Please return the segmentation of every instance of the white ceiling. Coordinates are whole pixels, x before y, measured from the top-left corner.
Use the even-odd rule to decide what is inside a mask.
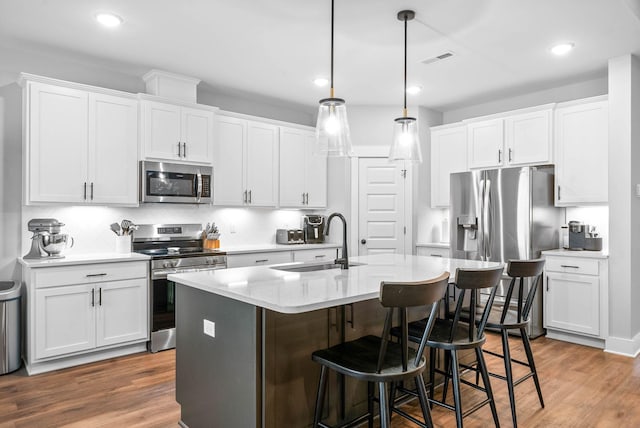
[[[409,96],[409,104],[445,110],[476,102],[486,101],[497,95],[510,96],[604,75],[608,59],[630,53],[640,55],[640,0],[335,0],[335,94],[353,105],[402,105],[403,25],[395,16],[400,9],[416,10],[416,19],[409,22],[409,84],[421,84],[424,89],[418,96]],[[0,42],[16,51],[22,48],[88,59],[125,73],[141,76],[152,68],[193,76],[214,88],[246,92],[310,106],[328,95],[328,88],[316,88],[312,83],[314,77],[329,74],[330,0],[0,0]],[[125,22],[119,29],[111,30],[98,26],[92,18],[97,11],[115,11]],[[562,58],[552,56],[547,49],[559,41],[572,41],[577,47],[572,53]],[[425,66],[421,61],[452,50],[454,57]],[[0,68],[10,69],[10,58],[0,58]]]

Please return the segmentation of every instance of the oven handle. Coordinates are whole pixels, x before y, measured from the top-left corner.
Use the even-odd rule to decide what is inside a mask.
[[[203,183],[202,174],[199,172],[197,175],[197,202],[201,202]]]
[[[168,274],[172,274],[187,273],[205,271],[223,269],[227,268],[225,264],[220,264],[218,265],[211,265],[204,267],[198,267],[179,269],[166,269],[156,270],[151,272],[151,280],[162,279],[166,279]]]

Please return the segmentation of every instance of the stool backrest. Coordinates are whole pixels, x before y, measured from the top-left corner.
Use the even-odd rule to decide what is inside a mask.
[[[533,302],[543,270],[545,262],[545,259],[535,259],[531,260],[509,260],[507,268],[507,273],[511,278],[505,302],[510,302],[516,285],[518,279],[518,288],[517,321],[521,322],[528,319]],[[524,278],[532,278],[532,282],[523,306]],[[505,304],[502,311],[500,320],[501,324],[505,321],[509,307],[509,305]]]
[[[479,340],[483,335],[493,303],[497,289],[504,267],[500,266],[491,268],[475,269],[458,268],[456,272],[456,277],[455,286],[461,290],[453,316],[453,320],[449,334],[449,341],[453,340],[455,333],[458,329],[461,316],[466,312],[471,321],[465,324],[468,328],[468,340],[471,341]],[[478,289],[492,289],[489,296],[483,308],[478,298]],[[481,317],[476,329],[476,323],[472,322],[478,309],[481,309]],[[467,292],[469,295],[469,299],[465,299]]]
[[[396,309],[400,312],[401,342],[403,370],[407,371],[408,359],[408,330],[407,307],[431,306],[428,322],[416,355],[415,364],[419,363],[425,348],[426,342],[433,327],[434,322],[438,312],[439,302],[443,297],[448,283],[449,272],[444,272],[438,277],[423,281],[402,283],[396,282],[381,282],[379,299],[382,306],[388,308],[383,329],[381,345],[378,357],[377,372],[380,373],[384,360],[393,320],[393,314]]]

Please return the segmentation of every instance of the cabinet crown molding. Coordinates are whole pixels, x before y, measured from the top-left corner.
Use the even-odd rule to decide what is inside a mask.
[[[135,99],[137,98],[136,94],[118,90],[101,87],[63,80],[32,74],[21,72],[17,81],[17,83],[23,88],[30,82],[35,82],[64,87],[72,89],[81,90],[89,92],[115,96],[126,98]]]

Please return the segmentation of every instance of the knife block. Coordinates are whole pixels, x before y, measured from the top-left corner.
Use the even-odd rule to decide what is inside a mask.
[[[213,239],[215,240],[209,239],[204,239],[203,242],[203,248],[208,249],[215,249],[220,248],[220,240],[218,239]]]

